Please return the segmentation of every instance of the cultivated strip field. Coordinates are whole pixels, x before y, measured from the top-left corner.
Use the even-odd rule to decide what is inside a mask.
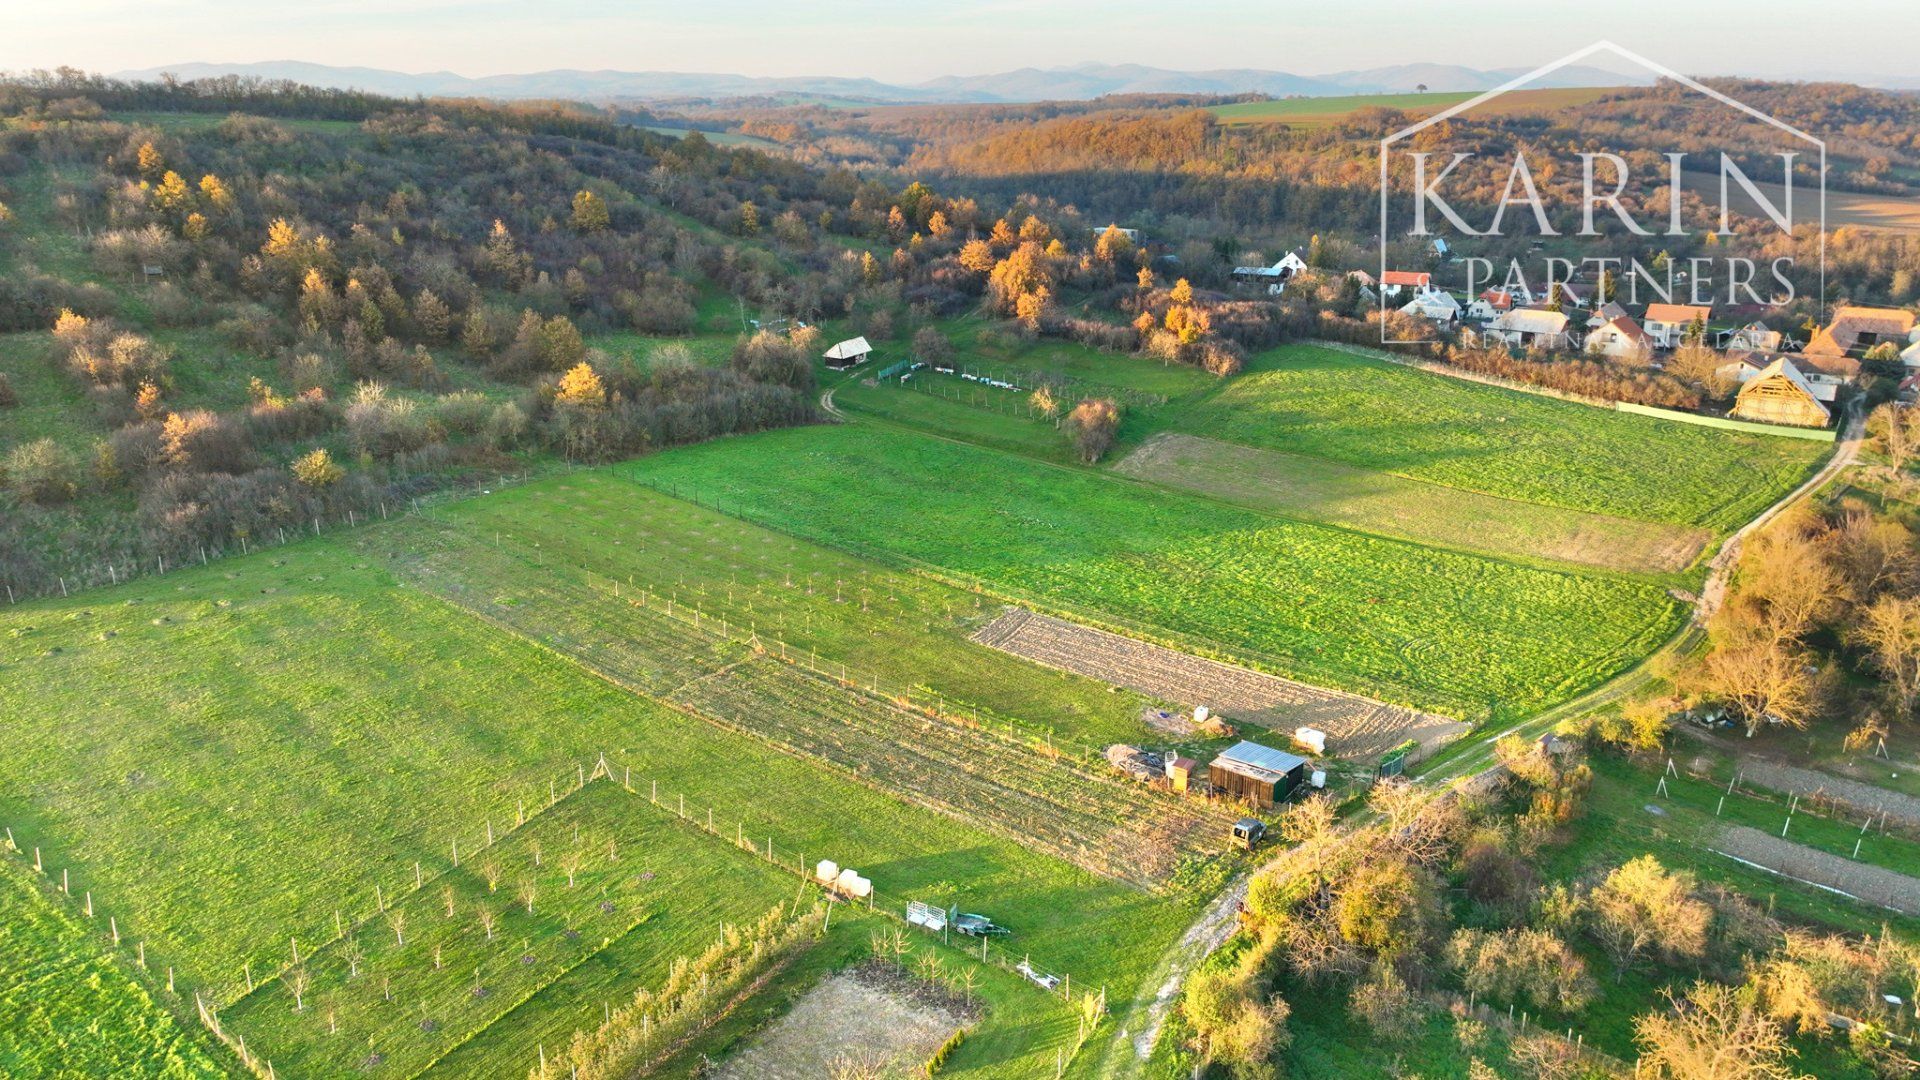
[[[1289,345],[1255,358],[1244,374],[1181,413],[1179,427],[1222,441],[1313,457],[1491,496],[1625,518],[1724,532],[1744,523],[1808,476],[1830,447],[1804,440],[1721,430],[1598,408],[1446,377],[1319,346]]]
[[[1552,560],[1627,572],[1676,572],[1692,564],[1710,535],[1702,529],[1641,521],[1492,497],[1311,457],[1169,432],[1155,436],[1114,466],[1123,474],[1248,506],[1383,535],[1497,555]]]
[[[1158,885],[1187,857],[1218,853],[1235,811],[1223,805],[1169,795],[1113,778],[1106,770],[936,707],[912,707],[836,675],[832,663],[780,649],[745,627],[722,627],[650,594],[615,595],[613,581],[540,559],[532,549],[508,550],[446,538],[449,547],[413,568],[412,580],[483,618],[548,645],[607,677],[726,728],[747,733],[927,808],[988,828],[1096,873],[1145,885]],[[507,594],[497,587],[506,580],[521,582]]]
[[[1909,915],[1920,915],[1920,879],[1799,844],[1747,826],[1727,827],[1715,842],[1715,850],[1791,877],[1835,889],[1858,899]]]
[[[1246,668],[1199,657],[1015,607],[981,630],[974,640],[1024,657],[1191,707],[1202,704],[1229,718],[1290,733],[1298,726],[1316,727],[1330,735],[1329,752],[1335,757],[1354,758],[1379,754],[1409,739],[1417,739],[1428,751],[1470,729],[1465,723],[1335,691],[1325,690]]]
[[[1286,677],[1467,716],[1499,709],[1530,710],[1565,696],[1636,660],[1670,632],[1681,611],[1657,585],[1522,565],[1290,520],[1142,485],[1110,474],[1053,467],[1026,458],[864,425],[833,425],[723,440],[621,465],[616,473],[781,530],[896,564],[982,584],[1001,596],[1202,654],[1219,653]]]

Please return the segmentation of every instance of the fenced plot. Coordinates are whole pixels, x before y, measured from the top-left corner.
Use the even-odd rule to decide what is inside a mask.
[[[1906,794],[1863,782],[1822,772],[1755,759],[1741,762],[1741,772],[1753,783],[1791,795],[1822,795],[1864,810],[1883,813],[1909,826],[1920,826],[1920,800]]]
[[[1920,879],[1822,851],[1745,826],[1733,826],[1724,830],[1710,850],[1771,872],[1805,882],[1908,915],[1920,915]]]
[[[509,603],[482,590],[466,576],[494,564],[483,547],[464,560],[420,564],[415,581],[494,623],[544,643],[612,679],[720,725],[760,738],[906,800],[1001,834],[1098,874],[1145,885],[1159,884],[1186,858],[1218,852],[1236,813],[1228,807],[1126,783],[1075,759],[1076,751],[959,714],[936,700],[860,681],[860,672],[787,649],[784,643],[645,591],[614,595],[614,584],[577,569],[553,566],[537,577],[519,573]]]
[[[974,635],[977,642],[1045,664],[1188,706],[1203,705],[1231,719],[1287,732],[1306,725],[1327,732],[1331,755],[1352,758],[1379,754],[1409,739],[1418,740],[1426,752],[1470,730],[1463,722],[1337,691],[1315,687],[1235,665],[1207,659],[1015,607]]]

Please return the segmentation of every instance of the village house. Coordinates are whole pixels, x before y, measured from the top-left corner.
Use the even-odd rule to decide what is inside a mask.
[[[1745,384],[1765,369],[1778,357],[1768,352],[1736,349],[1726,352],[1726,361],[1714,370],[1715,376],[1737,384]]]
[[[1380,294],[1389,299],[1398,299],[1404,290],[1410,289],[1417,293],[1424,293],[1433,290],[1430,273],[1406,271],[1385,271],[1380,280]]]
[[[1288,281],[1296,274],[1307,269],[1306,248],[1297,248],[1288,252],[1270,266],[1240,266],[1233,269],[1231,276],[1237,282],[1266,285],[1269,295],[1282,295]]]
[[[1399,309],[1401,312],[1426,318],[1444,327],[1451,327],[1460,320],[1461,307],[1457,299],[1449,293],[1439,290],[1417,293],[1413,299]]]
[[[1673,349],[1681,344],[1689,328],[1697,323],[1703,328],[1711,316],[1711,307],[1661,303],[1647,305],[1642,321],[1643,327],[1660,349]]]
[[[1093,235],[1097,239],[1110,231],[1116,233],[1131,242],[1137,244],[1140,237],[1139,229],[1121,227],[1116,224],[1111,224],[1104,228],[1097,228],[1093,230]]]
[[[1482,322],[1490,321],[1514,307],[1514,301],[1510,293],[1501,290],[1487,289],[1468,305],[1466,312],[1467,317]]]
[[[1827,403],[1832,402],[1837,386],[1815,387],[1788,358],[1781,356],[1749,379],[1740,389],[1731,415],[1737,418],[1765,423],[1804,427],[1827,427],[1831,420],[1831,411]]]
[[[1625,317],[1628,313],[1625,308],[1613,301],[1608,301],[1597,308],[1587,319],[1585,323],[1586,328],[1590,330],[1602,326],[1616,318]]]
[[[1584,345],[1587,353],[1643,365],[1651,359],[1654,345],[1653,340],[1638,323],[1629,316],[1623,314],[1588,332]]]
[[[1535,308],[1517,308],[1502,315],[1485,327],[1485,339],[1523,348],[1564,349],[1571,347],[1572,339],[1568,329],[1569,319],[1564,313]]]
[[[1842,357],[1864,352],[1884,343],[1893,343],[1898,348],[1904,348],[1912,342],[1915,328],[1915,314],[1903,309],[1843,305],[1836,308],[1829,324],[1816,332],[1804,351],[1809,356]]]
[[[1784,340],[1782,333],[1770,329],[1763,323],[1757,320],[1718,335],[1718,346],[1725,351],[1742,350],[1765,352],[1780,351]]]

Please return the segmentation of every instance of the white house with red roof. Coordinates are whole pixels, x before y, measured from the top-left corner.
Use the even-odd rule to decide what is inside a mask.
[[[1383,273],[1380,279],[1380,292],[1382,296],[1391,299],[1396,299],[1405,291],[1411,290],[1416,293],[1425,293],[1433,290],[1430,273],[1390,270]]]
[[[1466,313],[1468,317],[1480,321],[1491,321],[1515,307],[1514,297],[1507,290],[1489,289],[1484,291],[1468,305]]]
[[[1654,346],[1653,338],[1630,316],[1622,314],[1589,331],[1585,340],[1585,348],[1588,353],[1628,362],[1644,364],[1651,359]]]

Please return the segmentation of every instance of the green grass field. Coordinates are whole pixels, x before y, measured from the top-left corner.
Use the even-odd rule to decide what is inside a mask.
[[[1632,520],[1492,497],[1315,458],[1167,432],[1153,438],[1113,466],[1123,474],[1261,510],[1424,543],[1515,558],[1559,562],[1635,573],[1672,573],[1686,569],[1700,553],[1708,535],[1704,530]]]
[[[508,835],[504,830],[494,846],[470,852],[461,866],[367,920],[299,965],[310,981],[298,1011],[285,974],[225,1009],[222,1022],[257,1046],[272,1048],[276,1068],[297,1076],[342,1075],[378,1056],[382,1070],[401,1075],[508,1076],[533,1066],[541,1043],[557,1048],[601,1005],[623,1003],[635,989],[661,983],[674,959],[699,952],[727,924],[745,923],[795,894],[795,877],[700,832],[612,783],[591,783]],[[479,917],[484,908],[498,920],[490,935]],[[531,885],[534,899],[529,913],[523,890]]]
[[[835,426],[732,439],[621,466],[617,472],[725,511],[837,547],[981,580],[1005,592],[1187,642],[1256,653],[1283,675],[1480,715],[1493,700],[1505,709],[1533,709],[1591,683],[1646,651],[1672,627],[1677,606],[1659,589],[1524,567],[1272,518],[1099,475],[966,446],[867,427]]]
[[[123,934],[147,941],[150,963],[177,966],[183,988],[229,1002],[244,995],[244,963],[263,973],[286,961],[291,937],[315,949],[333,937],[333,912],[352,920],[373,914],[377,886],[390,904],[412,890],[416,861],[429,877],[449,868],[452,841],[477,851],[486,833],[545,801],[548,782],[604,751],[647,778],[788,851],[859,867],[890,895],[960,903],[1008,921],[1037,964],[1109,986],[1122,1009],[1197,901],[1144,893],[903,802],[766,745],[622,691],[540,644],[500,630],[397,580],[381,560],[405,552],[407,521],[316,541],[62,601],[25,604],[0,611],[0,711],[9,717],[0,764],[0,819],[117,919]],[[552,1008],[509,1014],[498,1043],[580,1022],[605,999],[567,983],[542,991]],[[1005,1041],[983,1039],[981,1056],[955,1059],[996,1074],[988,1062],[1009,1053]],[[1009,1009],[1007,1023],[1030,1024],[1032,1002]],[[273,1035],[255,1050],[277,1057]]]
[[[1224,441],[1309,456],[1494,496],[1626,518],[1726,531],[1743,523],[1803,479],[1829,449],[1821,444],[1716,430],[1644,417],[1451,379],[1314,345],[1294,345],[1263,355],[1243,375],[1180,413],[1181,429]]]
[[[62,899],[52,891],[58,883],[34,879],[29,855],[0,851],[0,1017],[0,1076],[140,1076],[172,1079],[227,1076],[228,1057],[199,1026],[176,1020],[130,972],[131,944],[116,957],[103,919],[87,920],[78,900]]]

